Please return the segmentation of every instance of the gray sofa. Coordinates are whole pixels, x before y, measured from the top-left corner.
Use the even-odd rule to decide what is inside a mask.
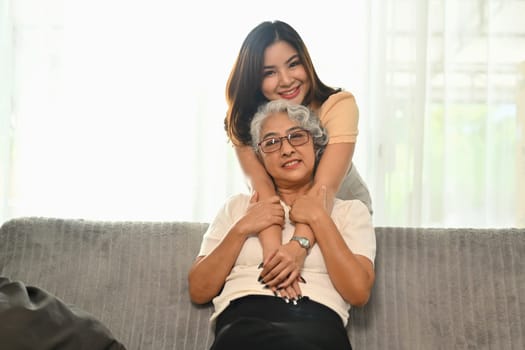
[[[129,350],[164,349],[207,349],[213,340],[208,324],[212,305],[199,306],[191,304],[188,297],[187,272],[199,248],[201,237],[207,227],[207,223],[177,222],[103,222],[32,217],[13,219],[3,224],[0,231],[0,275],[43,288],[68,303],[86,310],[104,323]],[[525,229],[442,229],[377,227],[376,231],[377,241],[376,280],[371,299],[365,307],[352,309],[348,332],[355,350],[388,349],[512,349],[525,350]]]

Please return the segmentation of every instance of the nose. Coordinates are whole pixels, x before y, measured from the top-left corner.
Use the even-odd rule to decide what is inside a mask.
[[[285,70],[284,70],[280,72],[280,79],[279,81],[281,86],[290,86],[293,81],[293,77]]]
[[[288,138],[282,140],[282,143],[280,151],[282,156],[288,156],[294,153],[295,151],[295,147],[291,145],[289,140],[288,141]]]

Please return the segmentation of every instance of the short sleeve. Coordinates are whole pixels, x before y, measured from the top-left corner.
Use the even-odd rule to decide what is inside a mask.
[[[333,208],[335,212],[332,216],[350,250],[355,254],[365,256],[374,264],[376,252],[376,240],[375,231],[372,222],[372,218],[366,206],[359,200],[344,200],[335,199],[340,203]]]
[[[356,143],[358,132],[358,124],[359,114],[357,105],[354,96],[350,92],[342,91],[332,95],[324,102],[319,111],[319,117],[323,126],[327,129],[329,136],[329,143]]]
[[[211,253],[216,248],[232,226],[246,210],[249,203],[249,196],[245,194],[237,194],[227,199],[224,205],[219,210],[215,218],[210,224],[203,237],[198,255],[199,256],[205,256]]]

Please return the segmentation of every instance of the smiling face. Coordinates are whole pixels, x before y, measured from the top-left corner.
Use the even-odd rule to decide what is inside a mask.
[[[301,104],[304,100],[310,89],[311,85],[308,75],[298,53],[291,45],[284,41],[279,41],[266,48],[264,55],[264,74],[261,89],[263,94],[268,100],[285,99],[289,100],[297,104]]]
[[[282,146],[279,150],[269,153],[265,153],[261,152],[261,158],[267,171],[272,177],[278,189],[285,188],[296,188],[305,186],[309,186],[312,180],[315,163],[315,154],[312,139],[310,136],[307,143],[297,146],[293,146],[285,139],[282,140]],[[261,129],[261,141],[270,137],[282,137],[301,129],[295,121],[290,120],[286,112],[281,112],[270,115],[265,119]]]

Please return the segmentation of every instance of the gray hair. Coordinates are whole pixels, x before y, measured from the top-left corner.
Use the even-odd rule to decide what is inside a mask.
[[[250,130],[251,132],[252,146],[257,154],[259,154],[259,149],[258,144],[261,140],[261,133],[262,125],[267,117],[277,113],[286,112],[290,120],[297,122],[298,126],[309,132],[312,138],[314,147],[316,163],[318,162],[328,142],[328,134],[325,128],[321,126],[320,120],[315,113],[305,106],[292,103],[286,100],[279,99],[271,101],[261,105],[252,120]]]

